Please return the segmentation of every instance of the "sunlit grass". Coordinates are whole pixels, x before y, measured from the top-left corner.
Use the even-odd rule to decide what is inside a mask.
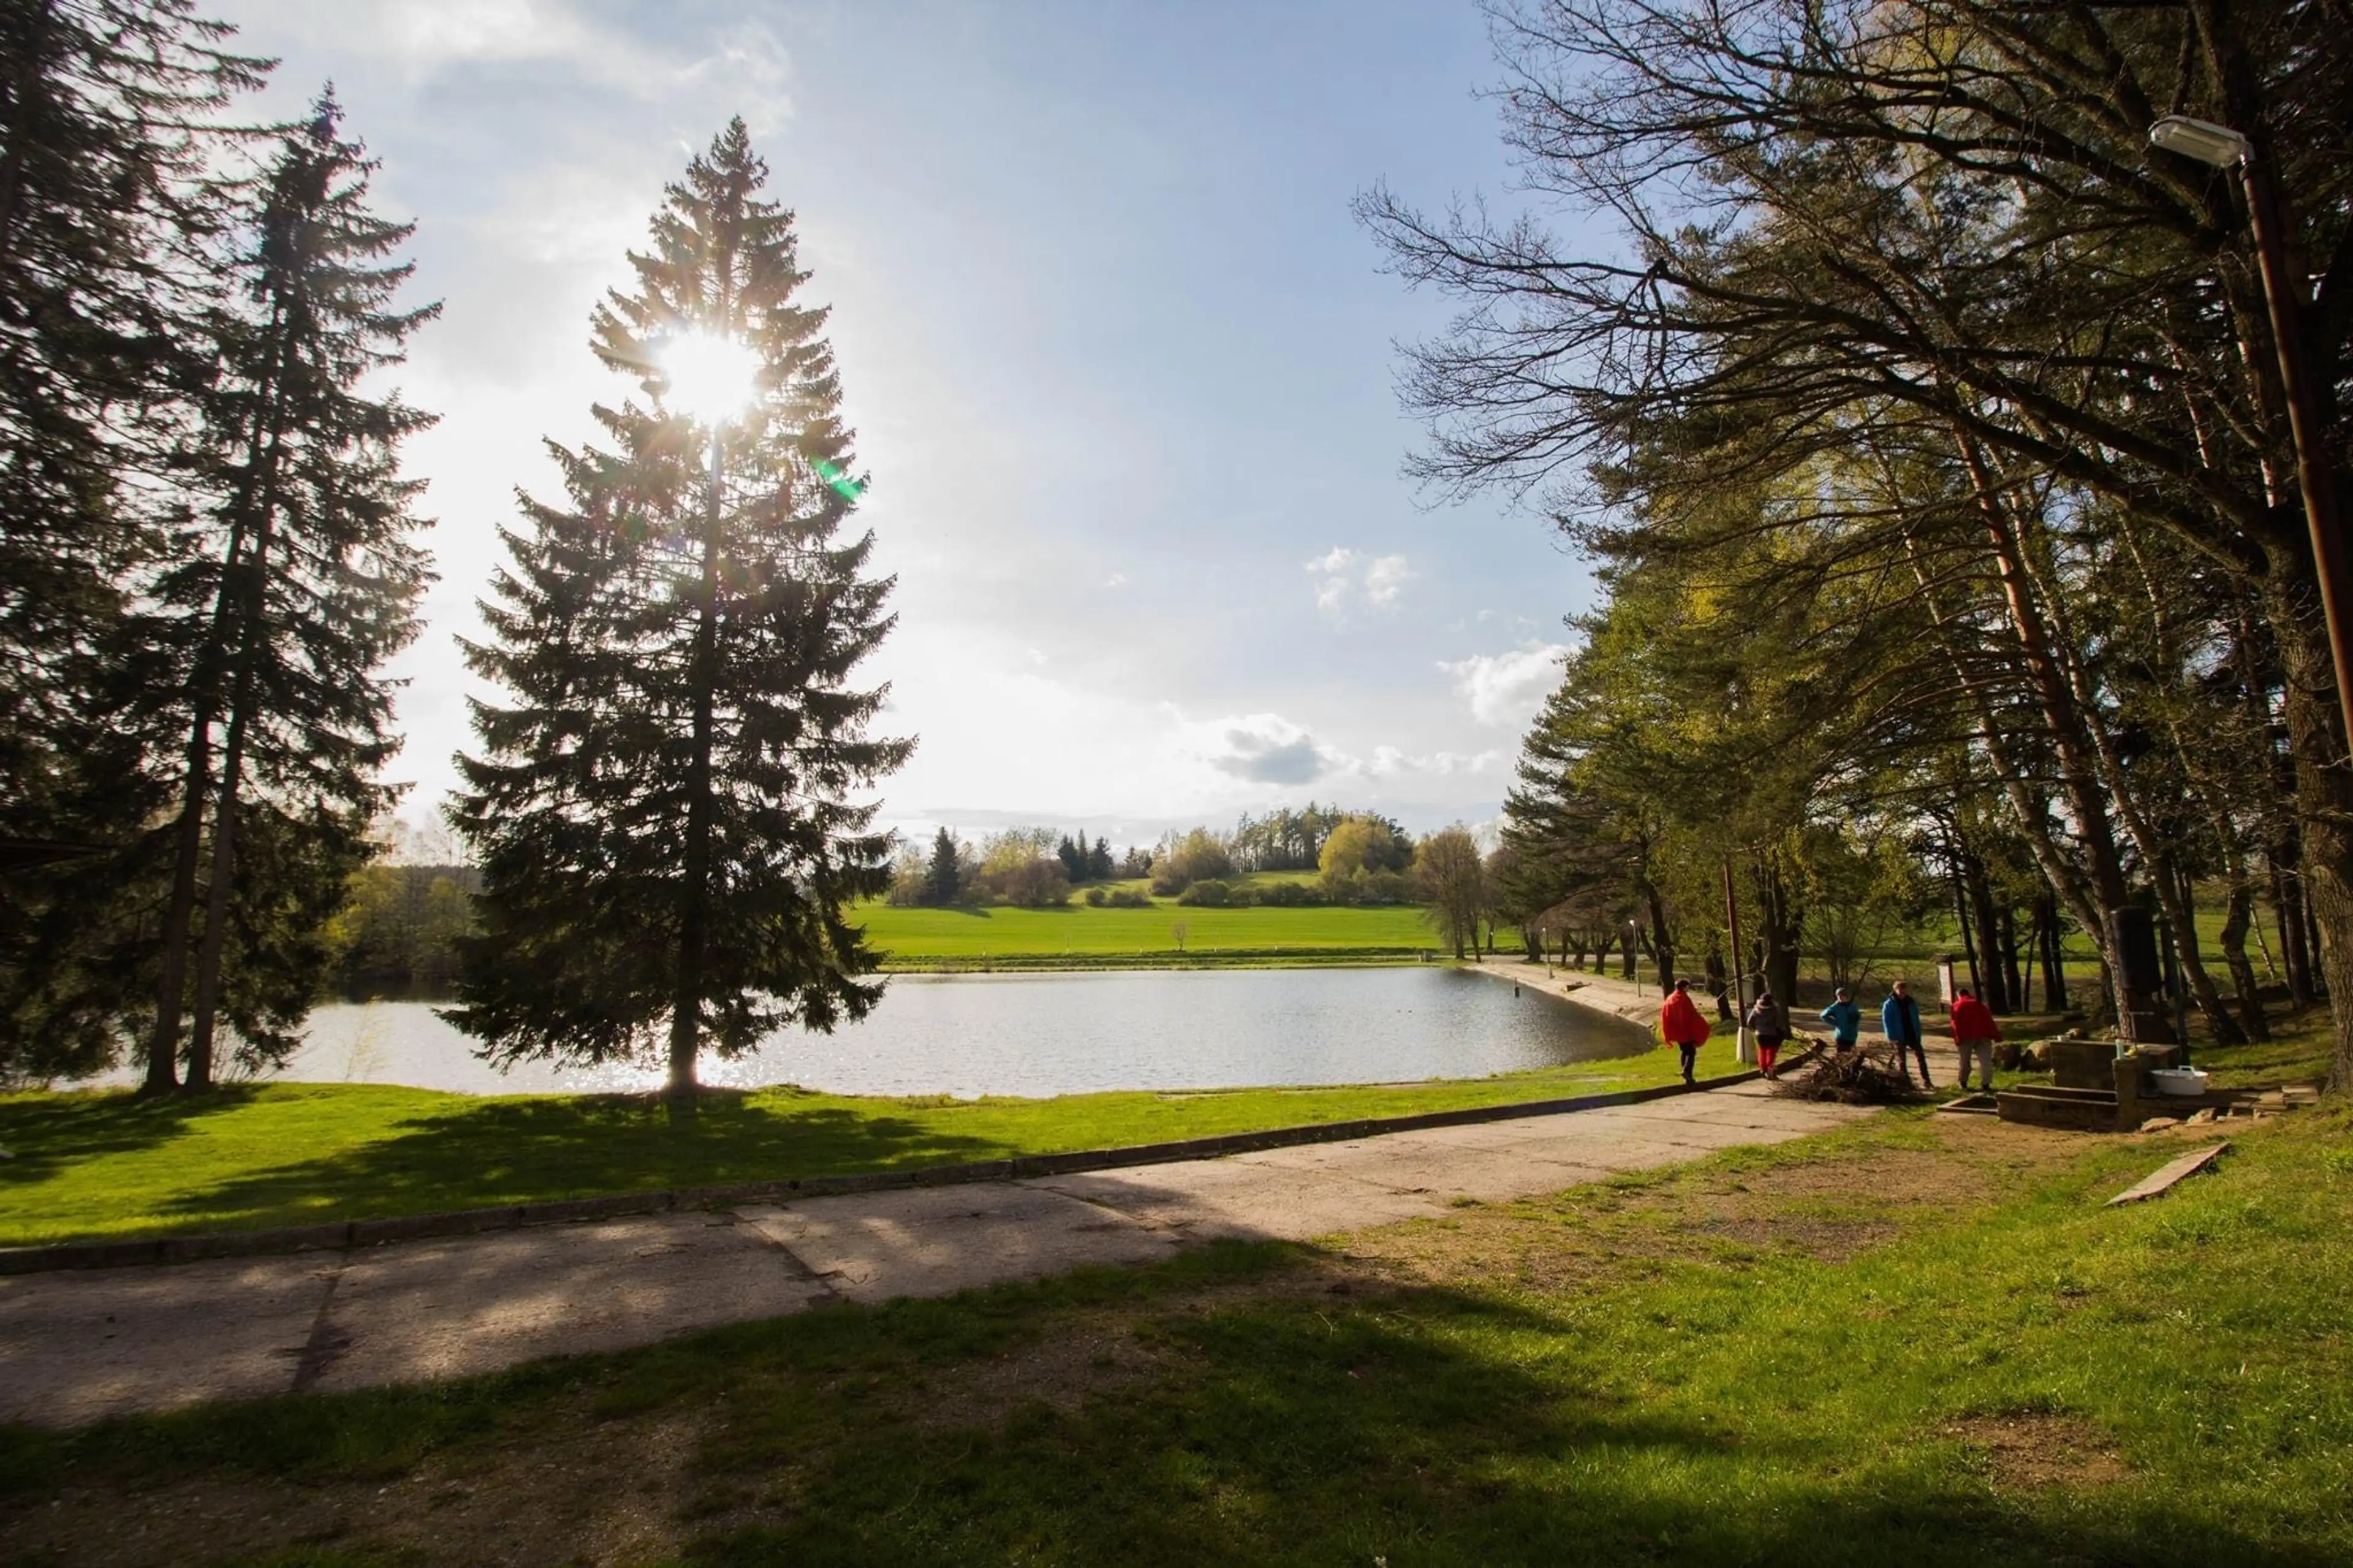
[[[841,1096],[787,1089],[706,1093],[691,1121],[680,1121],[654,1097],[571,1095],[480,1098],[388,1086],[271,1084],[157,1103],[121,1093],[24,1094],[0,1098],[0,1140],[17,1158],[0,1166],[0,1246],[90,1237],[258,1227],[562,1198],[924,1166],[1585,1094],[1663,1083],[1677,1076],[1674,1053],[1662,1049],[1623,1058],[1468,1079],[1328,1088],[1099,1093],[1042,1099]],[[1738,1071],[1727,1040],[1704,1053],[1704,1073]]]
[[[596,1483],[627,1486],[642,1560],[699,1564],[1044,1563],[1904,1564],[2318,1564],[2353,1558],[2353,1351],[2341,1327],[2353,1288],[2353,1171],[2342,1111],[2303,1112],[2246,1130],[2221,1171],[2133,1210],[2101,1205],[2175,1144],[2055,1134],[2008,1180],[2002,1148],[1963,1159],[1918,1112],[1882,1118],[1857,1130],[1374,1235],[1364,1251],[1480,1236],[1588,1262],[1571,1285],[1536,1286],[1496,1266],[1444,1261],[1391,1279],[1317,1250],[1226,1243],[1152,1270],[1103,1271],[936,1301],[830,1310],[427,1389],[278,1400],[55,1435],[17,1432],[0,1449],[0,1489],[21,1528],[42,1527],[61,1498],[90,1543],[129,1562],[164,1561],[181,1542],[142,1551],[112,1521],[146,1498],[203,1500],[216,1530],[294,1548],[299,1510],[331,1506],[343,1523],[300,1561],[367,1563],[517,1526],[569,1531],[549,1553],[603,1560],[616,1542],[570,1501]],[[1801,1244],[1825,1211],[1871,1227],[1879,1240],[1852,1254]],[[1931,1195],[1898,1203],[1862,1173],[1910,1159]],[[566,1468],[660,1453],[678,1462],[588,1477]],[[1753,1234],[1721,1228],[1727,1194],[1761,1217]]]

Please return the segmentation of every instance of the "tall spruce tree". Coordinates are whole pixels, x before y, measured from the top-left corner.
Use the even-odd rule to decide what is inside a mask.
[[[962,868],[958,844],[948,828],[943,825],[936,832],[924,882],[923,902],[941,907],[954,906],[962,893]]]
[[[631,289],[613,291],[593,316],[593,352],[646,395],[594,411],[611,446],[549,448],[563,470],[569,505],[522,500],[529,530],[506,535],[513,560],[483,608],[492,637],[467,655],[510,699],[475,707],[481,753],[459,759],[468,787],[449,810],[482,868],[479,932],[462,945],[456,1021],[496,1064],[543,1057],[578,1062],[641,1059],[664,1045],[671,1092],[692,1093],[699,1049],[736,1056],[787,1022],[824,1030],[874,1005],[873,955],[842,906],[887,888],[889,837],[873,830],[874,805],[851,797],[902,763],[913,742],[868,735],[885,692],[851,685],[858,666],[889,631],[888,580],[865,576],[872,535],[839,541],[857,492],[823,309],[803,306],[791,213],[761,197],[767,173],[737,119],[666,193]],[[756,391],[733,416],[699,424],[678,407],[663,354],[682,340],[743,344],[757,363]]]
[[[415,635],[415,601],[431,577],[412,505],[422,485],[399,474],[398,444],[432,420],[395,395],[368,395],[363,383],[403,357],[405,341],[439,309],[395,307],[413,268],[390,258],[414,230],[375,216],[367,203],[374,162],[342,135],[332,91],[316,102],[311,123],[280,137],[235,274],[241,293],[215,316],[217,373],[198,396],[202,418],[186,458],[203,501],[184,521],[171,568],[155,583],[148,643],[182,675],[150,715],[155,729],[179,735],[178,810],[166,827],[169,864],[144,1088],[173,1088],[185,1006],[187,1087],[211,1082],[217,1021],[226,1015],[248,1056],[266,1062],[286,1055],[329,959],[320,931],[344,899],[349,877],[369,856],[366,827],[396,797],[376,773],[396,746],[385,661]]]
[[[154,803],[146,755],[106,706],[136,642],[122,636],[137,583],[163,543],[155,527],[191,378],[210,356],[202,314],[217,294],[214,241],[235,205],[218,173],[224,153],[245,134],[220,112],[263,80],[269,63],[228,51],[229,27],[200,17],[187,0],[0,0],[0,1071],[41,1076],[94,1070],[118,1041],[126,987],[112,945],[134,936],[142,920],[136,826]]]

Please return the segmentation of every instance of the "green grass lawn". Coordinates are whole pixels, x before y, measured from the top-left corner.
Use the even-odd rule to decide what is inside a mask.
[[[1161,900],[1149,909],[1092,908],[1075,900],[1071,905],[1040,909],[997,907],[947,909],[865,905],[858,917],[891,967],[928,967],[944,961],[1068,959],[1082,963],[1114,961],[1167,963],[1180,953],[1194,963],[1257,955],[1313,959],[1356,952],[1405,961],[1440,944],[1417,906],[1199,909]]]
[[[1676,1075],[1674,1052],[1661,1049],[1632,1058],[1463,1080],[1334,1088],[1104,1093],[1043,1099],[865,1098],[781,1089],[708,1094],[691,1121],[675,1122],[658,1099],[623,1096],[473,1097],[385,1086],[279,1084],[220,1089],[203,1099],[149,1102],[123,1093],[22,1094],[0,1098],[0,1142],[17,1157],[0,1166],[0,1245],[270,1226],[627,1192],[924,1166],[1599,1092],[1666,1082]],[[1706,1075],[1738,1070],[1727,1037],[1703,1052]]]
[[[1153,1269],[1107,1270],[943,1300],[836,1309],[431,1388],[285,1398],[60,1433],[0,1433],[0,1530],[26,1563],[232,1563],[328,1568],[428,1562],[834,1564],[1743,1564],[1844,1568],[2047,1563],[2316,1568],[2353,1557],[2353,1123],[2340,1106],[2254,1125],[2220,1168],[2156,1203],[2108,1211],[2103,1201],[2188,1142],[2067,1136],[1900,1112],[1836,1134],[1364,1234],[1325,1249],[1224,1243]]]

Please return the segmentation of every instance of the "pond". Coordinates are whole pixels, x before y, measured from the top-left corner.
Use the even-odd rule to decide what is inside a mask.
[[[1351,970],[1127,971],[995,976],[897,976],[870,1018],[829,1036],[784,1031],[745,1058],[702,1062],[706,1084],[744,1088],[787,1083],[839,1093],[1043,1096],[1111,1089],[1176,1089],[1391,1081],[1470,1077],[1639,1053],[1651,1045],[1641,1026],[1487,975],[1434,966]],[[502,1075],[474,1058],[471,1041],[420,1002],[322,1005],[312,1016],[304,1047],[278,1078],[299,1081],[367,1081],[475,1093],[638,1090],[659,1087],[660,1073],[651,1067],[563,1068],[526,1063]]]

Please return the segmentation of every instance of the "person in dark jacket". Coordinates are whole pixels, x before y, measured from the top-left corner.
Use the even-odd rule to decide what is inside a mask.
[[[1778,1052],[1787,1037],[1788,1028],[1786,1016],[1768,990],[1761,990],[1746,1018],[1747,1026],[1757,1034],[1759,1068],[1767,1079],[1776,1077]]]
[[[1920,1016],[1916,1001],[1909,994],[1906,982],[1899,979],[1893,983],[1890,995],[1883,1001],[1881,1012],[1883,1033],[1894,1048],[1900,1071],[1909,1084],[1910,1075],[1905,1054],[1907,1050],[1919,1060],[1921,1087],[1932,1088],[1923,1046]]]

